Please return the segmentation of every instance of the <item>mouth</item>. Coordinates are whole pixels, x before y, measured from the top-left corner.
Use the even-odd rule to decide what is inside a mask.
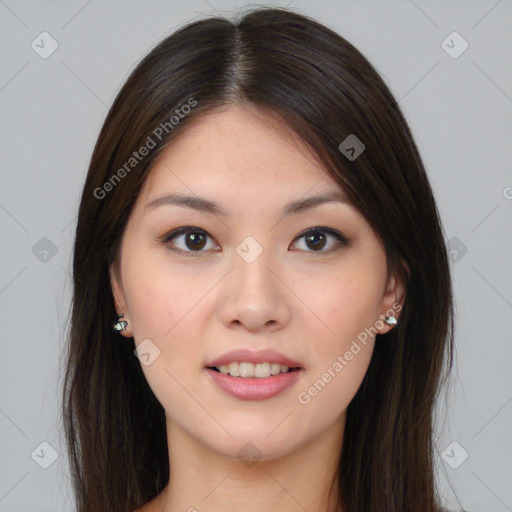
[[[247,400],[265,400],[278,395],[295,385],[301,378],[304,369],[300,367],[290,367],[276,363],[235,363],[219,366],[206,366],[204,371],[216,388],[238,399]]]
[[[271,348],[256,350],[252,350],[242,347],[227,352],[215,359],[204,362],[204,371],[206,376],[215,388],[238,399],[247,400],[264,400],[278,395],[297,384],[302,378],[306,369],[302,362]]]
[[[234,362],[227,365],[215,366],[210,366],[205,368],[226,375],[238,378],[259,378],[261,379],[275,377],[282,374],[290,373],[302,370],[302,367],[291,367],[277,363],[273,363],[265,362],[261,363],[239,362]]]

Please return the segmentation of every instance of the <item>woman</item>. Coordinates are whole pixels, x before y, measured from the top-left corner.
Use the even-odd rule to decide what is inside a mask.
[[[289,10],[263,8],[248,13],[237,22],[213,17],[188,24],[157,45],[130,75],[111,108],[94,149],[80,205],[74,252],[74,294],[63,403],[65,425],[78,512],[152,512],[242,510],[426,512],[440,511],[433,470],[433,408],[438,391],[452,364],[453,314],[451,281],[442,225],[420,155],[398,105],[378,73],[356,48],[325,26]]]

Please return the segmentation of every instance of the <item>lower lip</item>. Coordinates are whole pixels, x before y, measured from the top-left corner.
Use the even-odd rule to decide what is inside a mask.
[[[206,368],[206,372],[217,386],[227,393],[234,397],[246,400],[263,400],[277,395],[293,385],[302,376],[302,370],[297,370],[264,378],[250,378],[234,377]]]

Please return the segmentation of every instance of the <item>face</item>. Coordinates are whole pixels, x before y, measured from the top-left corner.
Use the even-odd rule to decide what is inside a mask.
[[[129,324],[125,336],[133,336],[147,381],[165,410],[169,426],[215,452],[233,458],[248,441],[257,447],[263,459],[272,459],[292,452],[335,428],[343,429],[346,408],[356,393],[368,367],[376,335],[392,328],[382,321],[385,315],[399,316],[396,304],[404,296],[400,282],[387,273],[385,251],[365,218],[347,201],[318,202],[284,212],[289,204],[316,196],[341,195],[339,184],[276,121],[249,107],[231,106],[197,119],[167,147],[150,171],[127,224],[120,249],[119,275],[111,269],[111,282],[117,310]],[[290,374],[263,378],[253,386],[254,380],[227,375],[205,368],[228,352],[239,348],[253,352],[270,349],[296,362],[301,367]],[[161,197],[180,194],[215,202],[218,212],[200,202],[177,205]],[[275,354],[266,354],[261,363],[280,358]],[[248,357],[232,356],[232,362],[247,362]],[[250,365],[242,364],[242,371],[250,371]],[[218,384],[229,380],[228,389]],[[256,370],[267,371],[265,364]],[[178,230],[188,226],[189,233]]]

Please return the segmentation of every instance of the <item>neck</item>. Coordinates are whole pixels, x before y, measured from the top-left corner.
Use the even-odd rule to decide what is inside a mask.
[[[317,438],[306,441],[289,452],[271,458],[260,452],[255,445],[249,442],[240,442],[240,447],[244,447],[237,457],[228,457],[199,442],[184,431],[175,423],[167,419],[167,434],[170,465],[170,482],[153,503],[155,512],[172,512],[179,511],[198,512],[204,510],[211,512],[243,510],[247,512],[273,511],[284,510],[291,512],[342,512],[342,508],[336,508],[338,493],[337,471],[346,416],[342,416]]]

